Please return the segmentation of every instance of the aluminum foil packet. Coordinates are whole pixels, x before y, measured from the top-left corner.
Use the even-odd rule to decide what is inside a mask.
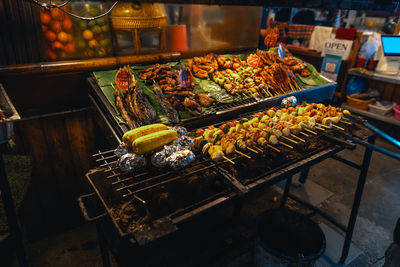
[[[168,152],[164,149],[160,151],[155,153],[152,155],[150,160],[151,164],[157,168],[163,168],[167,166],[168,164],[166,160],[169,155],[173,153],[173,152],[168,154]]]
[[[295,106],[297,104],[297,100],[295,96],[291,96],[289,97],[283,98],[281,102],[281,105],[285,107]]]
[[[147,162],[145,157],[143,155],[139,155],[132,153],[126,153],[120,157],[118,161],[118,165],[122,171],[130,171],[141,168],[146,166]]]
[[[178,170],[184,168],[188,166],[194,161],[195,157],[194,153],[191,151],[187,149],[183,150],[181,150],[174,153],[169,156],[166,160],[166,161],[171,168],[175,170]]]
[[[183,127],[179,126],[175,126],[169,129],[176,131],[177,132],[179,137],[183,136],[187,134],[187,129]]]
[[[123,142],[121,142],[118,147],[114,150],[115,155],[119,158],[124,155],[128,153],[128,149]]]
[[[171,145],[176,147],[176,151],[188,149],[191,150],[193,149],[194,145],[193,139],[187,136],[182,136],[176,140],[176,141]]]

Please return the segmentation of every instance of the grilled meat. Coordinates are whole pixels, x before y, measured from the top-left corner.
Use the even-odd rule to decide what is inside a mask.
[[[179,115],[178,113],[171,104],[166,98],[163,93],[160,87],[156,84],[153,86],[153,90],[157,98],[158,102],[164,113],[169,119],[172,123],[179,123],[180,119],[179,120]]]
[[[127,110],[128,109],[125,109],[123,100],[122,100],[117,88],[115,87],[114,86],[113,96],[114,94],[115,104],[116,106],[121,115],[128,125],[130,129],[136,128],[137,127],[137,123],[132,119]]]
[[[144,124],[150,124],[156,121],[157,120],[157,116],[156,112],[145,95],[140,87],[137,82],[136,82],[132,88],[131,90],[132,98],[133,113],[137,119],[141,121]]]
[[[199,103],[195,102],[197,101],[188,97],[185,97],[183,104],[186,109],[189,113],[193,115],[198,116],[201,114],[202,109]]]
[[[197,95],[196,93],[196,97],[197,97],[200,104],[205,107],[208,107],[212,105],[214,101],[215,100],[211,98],[204,94],[202,94],[198,93]]]

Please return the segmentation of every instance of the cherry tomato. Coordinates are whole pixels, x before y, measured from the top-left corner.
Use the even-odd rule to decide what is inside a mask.
[[[276,109],[277,108],[273,107],[269,109],[274,110],[272,111],[276,112]]]
[[[214,129],[215,129],[215,127],[211,125],[211,126],[208,127],[208,129],[211,129],[209,130]]]
[[[235,127],[238,123],[238,121],[237,120],[233,120],[233,121],[227,123],[232,127]]]
[[[226,124],[227,123],[225,123],[221,125],[220,128],[221,130],[224,129],[224,128]]]
[[[204,134],[205,131],[202,129],[198,129],[197,128],[196,133],[201,135]]]

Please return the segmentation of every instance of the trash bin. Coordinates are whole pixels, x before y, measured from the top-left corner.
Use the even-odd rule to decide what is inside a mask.
[[[254,260],[255,266],[265,267],[270,266],[313,266],[317,259],[324,253],[326,246],[325,236],[321,228],[313,220],[298,212],[284,208],[268,210],[259,217],[257,225],[257,237],[255,249]]]

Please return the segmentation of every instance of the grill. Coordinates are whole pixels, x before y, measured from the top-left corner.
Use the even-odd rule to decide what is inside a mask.
[[[282,206],[289,197],[295,200],[328,220],[346,233],[341,262],[344,262],[347,256],[372,150],[367,146],[361,165],[340,157],[337,153],[347,148],[353,150],[356,146],[351,136],[357,136],[361,140],[374,141],[374,135],[361,124],[340,124],[344,131],[333,128],[322,131],[317,130],[315,135],[308,133],[300,137],[305,140],[296,144],[289,143],[294,149],[281,145],[276,146],[279,152],[271,148],[251,150],[244,155],[237,154],[229,155],[229,160],[212,161],[207,157],[196,153],[196,159],[189,168],[180,171],[160,170],[149,167],[134,172],[121,172],[117,166],[117,160],[113,150],[101,151],[93,155],[98,167],[85,175],[96,193],[82,196],[79,200],[82,211],[87,220],[101,221],[104,217],[111,223],[107,229],[98,231],[104,262],[107,266],[107,257],[104,238],[105,232],[111,231],[117,233],[112,239],[120,240],[117,245],[108,245],[114,252],[121,250],[128,254],[134,249],[145,248],[168,235],[182,232],[186,224],[202,214],[207,216],[209,210],[215,210],[219,207],[239,202],[254,192],[282,181],[287,180],[282,202]],[[292,175],[301,172],[301,181],[305,181],[309,168],[328,158],[332,158],[359,170],[360,175],[349,222],[346,226],[309,204],[298,199],[289,192]],[[183,122],[182,125],[190,130],[209,125],[216,121],[221,122],[215,126],[240,117],[248,117],[255,112],[264,110],[268,107],[279,105],[283,96],[263,100],[249,99],[239,102],[216,106],[211,114]],[[117,146],[123,133],[127,130],[124,124],[120,124],[115,118],[116,113],[93,79],[89,78],[90,90],[89,97],[107,130],[106,135],[111,136],[112,145]],[[334,84],[293,93],[299,101],[318,102],[331,97],[331,90]]]
[[[341,134],[333,129],[318,132],[316,136],[310,133],[300,138],[305,141],[293,145],[293,149],[282,145],[276,146],[277,150],[270,148],[249,151],[244,155],[237,154],[229,155],[229,160],[212,161],[209,157],[197,153],[195,162],[188,168],[180,171],[173,171],[169,170],[161,171],[148,166],[134,173],[130,172],[121,172],[117,164],[117,158],[112,150],[97,153],[93,156],[98,166],[98,171],[88,174],[87,178],[105,207],[121,237],[132,236],[139,245],[143,245],[172,232],[178,230],[180,223],[208,209],[248,193],[261,185],[272,185],[294,173],[326,158],[344,149],[344,146],[336,146],[327,136],[334,134],[339,137]],[[364,129],[355,125],[342,124],[347,131],[353,134],[368,136]],[[242,115],[243,117],[250,116],[250,113]],[[234,166],[228,161],[235,162]],[[220,122],[216,127],[225,122]]]

